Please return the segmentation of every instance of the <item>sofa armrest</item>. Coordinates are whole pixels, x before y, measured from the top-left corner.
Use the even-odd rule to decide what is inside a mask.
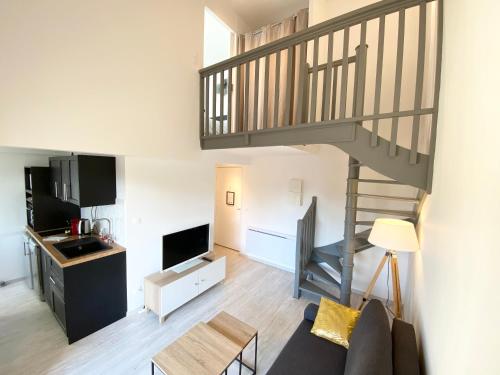
[[[309,321],[313,322],[315,321],[319,306],[315,304],[311,303],[305,308],[304,313],[304,319]]]
[[[392,329],[393,364],[393,370],[395,375],[420,375],[419,364],[419,360],[415,332],[413,326],[410,324],[398,319],[394,319]]]

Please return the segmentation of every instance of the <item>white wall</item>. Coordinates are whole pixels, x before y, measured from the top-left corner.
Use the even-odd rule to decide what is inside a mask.
[[[126,214],[128,301],[129,310],[143,305],[143,278],[152,273],[161,270],[162,248],[162,235],[199,225],[209,223],[212,230],[210,244],[211,249],[213,242],[214,207],[215,195],[215,170],[217,161],[246,163],[246,158],[220,155],[211,152],[200,154],[196,160],[168,160],[153,158],[125,157],[125,208]]]
[[[209,5],[234,31],[240,31],[244,24],[228,7],[229,0],[165,1],[147,0],[138,2],[129,0],[49,1],[42,2],[22,0],[0,2],[0,49],[3,57],[0,61],[0,145],[111,154],[170,157],[192,157],[191,153],[199,149],[198,130],[198,115],[199,79],[197,71],[202,66],[203,50],[203,25],[204,5]]]
[[[0,281],[7,281],[25,277],[24,271],[23,238],[24,228],[26,224],[24,167],[31,166],[48,166],[48,155],[44,154],[27,153],[26,151],[22,151],[14,152],[11,150],[0,149],[0,198],[0,241]]]
[[[63,2],[52,0],[41,2],[23,0],[0,3],[0,47],[3,57],[0,62],[0,145],[124,156],[124,203],[120,199],[114,207],[102,208],[102,214],[114,217],[125,234],[116,233],[127,249],[129,309],[142,306],[142,294],[138,291],[144,276],[161,268],[161,235],[189,225],[213,220],[215,161],[214,153],[203,155],[199,149],[198,114],[199,82],[198,69],[202,67],[203,49],[203,25],[204,7],[209,6],[229,27],[238,32],[248,31],[247,26],[228,4],[230,0],[162,1],[73,1]],[[124,213],[123,219],[119,217],[121,209]]]
[[[498,153],[500,134],[498,123],[500,112],[498,98],[500,54],[498,47],[498,17],[500,5],[497,1],[487,0],[481,3],[460,0],[452,2],[445,0],[442,86],[441,91],[433,192],[425,208],[420,233],[422,250],[413,263],[414,277],[414,294],[407,305],[412,304],[413,320],[419,332],[425,373],[430,375],[453,374],[499,374],[498,348],[500,299],[496,288],[499,283],[500,248],[496,240],[498,217],[500,210],[500,168]]]

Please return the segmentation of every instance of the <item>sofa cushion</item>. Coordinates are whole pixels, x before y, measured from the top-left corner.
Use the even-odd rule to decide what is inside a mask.
[[[418,353],[416,342],[415,332],[412,325],[398,319],[394,319],[392,329],[393,361],[394,375],[420,375]]]
[[[319,309],[319,306],[315,304],[311,303],[309,304],[308,304],[304,311],[304,319],[314,323],[315,320]]]
[[[372,300],[367,305],[363,311],[352,334],[350,341],[350,346],[346,360],[345,375],[392,375],[392,345],[391,332],[387,315],[384,307],[380,301],[376,300]]]
[[[334,344],[329,341],[318,337],[310,333],[313,323],[308,320],[303,320],[295,332],[289,340],[268,372],[267,375],[321,375],[325,374],[332,375],[340,375],[344,374],[345,363],[347,351],[344,347]]]

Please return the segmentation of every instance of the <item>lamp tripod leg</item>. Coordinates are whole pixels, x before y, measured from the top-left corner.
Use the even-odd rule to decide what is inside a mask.
[[[363,296],[362,302],[361,303],[359,307],[360,311],[364,306],[368,299],[384,266],[386,262],[393,255],[389,252],[386,252],[379,264],[375,273],[372,278],[368,287]]]
[[[399,274],[398,265],[397,255],[393,254],[391,257],[391,265],[393,285],[393,298],[395,306],[395,314],[397,318],[402,319],[402,309],[401,294]]]

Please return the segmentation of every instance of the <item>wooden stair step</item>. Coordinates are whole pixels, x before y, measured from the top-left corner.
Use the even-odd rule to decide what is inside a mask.
[[[375,221],[357,221],[356,220],[355,225],[364,226],[373,226]]]
[[[318,278],[323,282],[327,284],[330,284],[338,286],[340,285],[338,281],[334,279],[331,275],[322,268],[320,267],[318,263],[310,261],[305,267],[305,272],[312,274],[313,278]]]
[[[349,180],[353,180],[357,181],[361,183],[367,183],[386,184],[390,184],[403,185],[403,184],[397,181],[393,180],[389,180],[373,179],[347,179]]]
[[[406,217],[415,218],[416,216],[415,212],[411,211],[395,210],[384,209],[366,208],[359,207],[355,209],[359,212],[365,212],[372,213],[389,215],[398,216],[402,216]]]
[[[338,256],[333,255],[317,250],[313,250],[313,254],[317,259],[322,261],[326,263],[335,270],[340,273],[342,272],[342,266],[340,262],[340,257]]]
[[[355,247],[355,252],[358,253],[374,246],[367,240],[370,233],[372,229],[368,229],[363,231],[356,234],[354,239]],[[343,239],[335,243],[315,248],[314,251],[324,253],[339,257],[342,257],[344,245],[344,241]]]
[[[378,195],[368,194],[358,193],[356,194],[352,194],[352,196],[355,196],[359,198],[364,198],[377,199],[388,200],[401,201],[411,203],[419,203],[419,199],[417,198],[406,197],[392,196]]]
[[[301,292],[310,293],[315,299],[318,302],[321,297],[325,297],[334,301],[338,302],[339,298],[333,295],[327,291],[321,288],[310,281],[308,280],[304,280],[299,284],[299,289]]]

